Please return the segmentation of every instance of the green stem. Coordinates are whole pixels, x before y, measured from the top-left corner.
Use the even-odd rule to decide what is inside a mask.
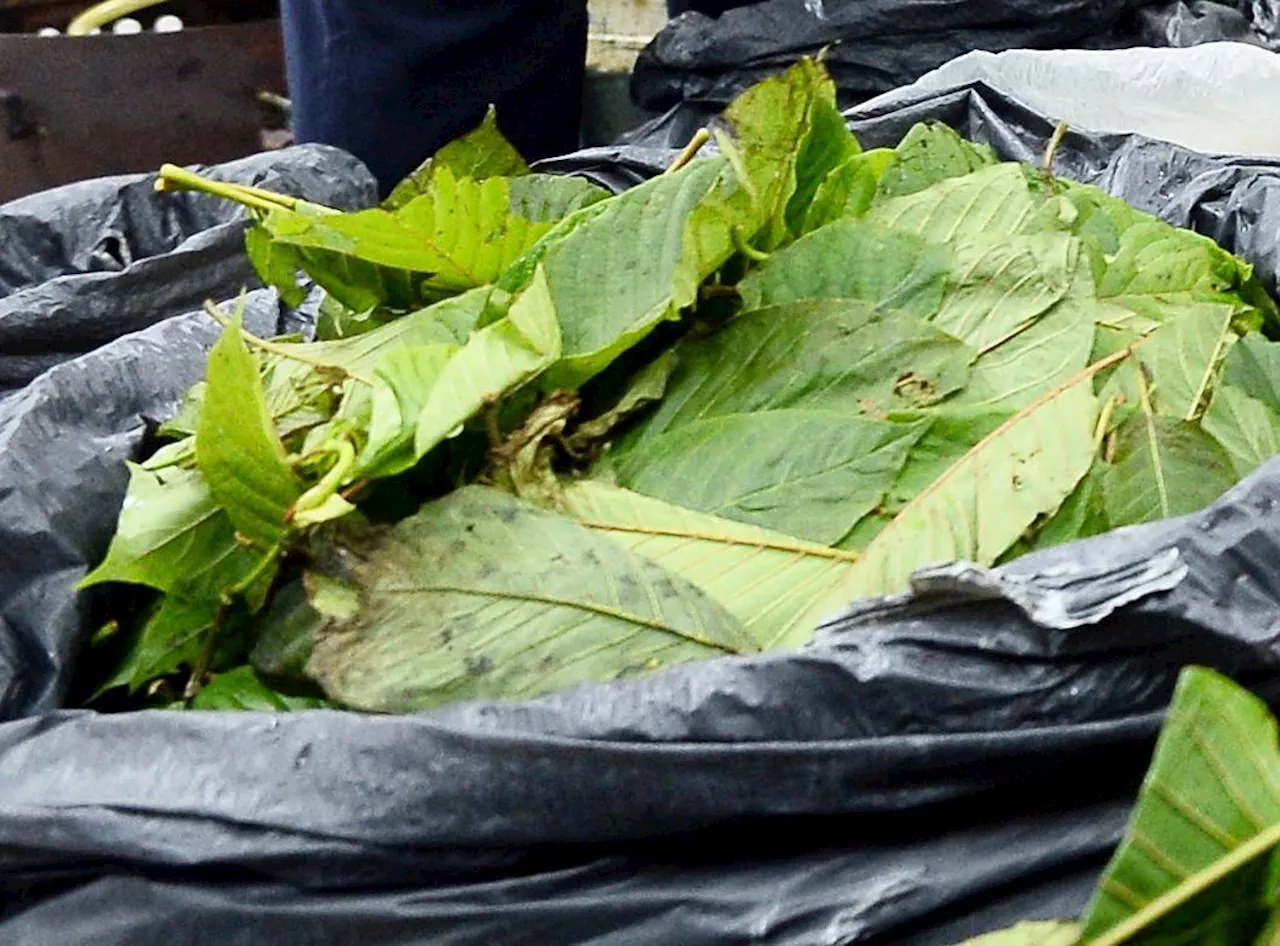
[[[690,141],[679,154],[670,166],[666,169],[665,174],[672,174],[686,167],[711,138],[710,132],[705,127],[698,129]]]
[[[87,9],[72,20],[65,32],[67,36],[87,36],[93,29],[99,29],[107,24],[139,11],[159,5],[167,0],[106,0]]]
[[[740,225],[736,225],[731,228],[732,239],[738,251],[751,260],[761,263],[768,261],[771,255],[753,247],[748,243]]]
[[[1191,899],[1280,844],[1280,823],[1276,823],[1237,847],[1224,857],[1149,903],[1140,910],[1099,936],[1087,941],[1087,946],[1119,946]]]
[[[238,599],[275,564],[282,550],[279,545],[269,550],[245,579],[222,593],[213,623],[202,644],[201,649],[184,689],[183,698],[189,700],[198,695],[210,670],[228,613]]]
[[[328,472],[313,486],[301,495],[295,502],[289,516],[290,521],[299,513],[317,508],[334,495],[349,477],[356,465],[357,455],[354,447],[348,439],[344,436],[335,443],[326,447],[323,452],[337,455],[337,459]]]
[[[261,213],[267,213],[274,210],[285,210],[320,216],[340,214],[338,210],[260,188],[240,184],[211,180],[176,165],[163,164],[154,187],[160,192],[188,191],[207,194],[231,201]]]

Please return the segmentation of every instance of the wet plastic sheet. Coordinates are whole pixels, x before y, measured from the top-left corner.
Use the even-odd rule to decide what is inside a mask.
[[[1180,666],[1208,664],[1280,700],[1280,460],[1275,460],[1198,516],[1123,531],[1026,557],[998,570],[953,565],[919,574],[914,594],[859,605],[801,652],[696,664],[610,685],[588,685],[523,704],[463,704],[408,718],[317,712],[298,715],[50,712],[0,725],[0,935],[6,946],[134,946],[238,944],[624,946],[843,946],[850,943],[942,946],[1018,920],[1076,914],[1120,835]],[[111,347],[64,366],[59,423],[93,423],[97,438],[45,487],[63,513],[26,527],[48,547],[78,551],[27,565],[23,621],[63,648],[62,664],[42,666],[23,643],[7,665],[45,695],[43,706],[10,698],[9,716],[49,706],[78,631],[69,583],[108,536],[124,481],[111,465],[133,445],[139,407],[106,408]],[[1144,138],[1075,134],[1059,153],[1059,167],[1213,233],[1275,278],[1276,165],[1201,156]],[[940,118],[1016,157],[1040,155],[1054,122],[979,85],[929,94],[899,111],[854,116],[867,144],[888,143],[922,117]],[[549,164],[624,186],[668,163],[660,148],[573,155]],[[1,452],[0,503],[22,470],[44,470],[61,451],[25,441]],[[23,517],[0,520],[9,548]],[[0,653],[16,641],[11,621],[0,629]],[[152,364],[174,340],[153,335]],[[194,352],[181,371],[199,374]],[[83,489],[100,478],[92,504]],[[178,331],[182,319],[149,331]]]
[[[1279,40],[1275,0],[1231,0],[1221,3],[1199,0],[970,0],[767,0],[712,18],[689,12],[671,22],[641,53],[632,76],[632,97],[643,108],[663,110],[686,103],[721,109],[745,89],[803,56],[823,53],[846,107],[912,82],[958,56],[973,50],[1186,46],[1223,39],[1274,47]]]

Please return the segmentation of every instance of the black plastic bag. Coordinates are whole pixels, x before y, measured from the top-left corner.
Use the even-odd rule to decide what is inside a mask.
[[[295,715],[48,712],[0,725],[0,941],[9,946],[156,946],[435,944],[806,946],[856,943],[943,946],[1018,920],[1077,914],[1120,835],[1180,667],[1190,662],[1212,666],[1280,701],[1280,460],[1274,461],[1200,515],[1119,532],[1025,557],[997,571],[955,565],[920,574],[914,594],[859,605],[800,652],[704,662],[618,683],[587,685],[524,704],[461,704],[405,718],[322,712]],[[1205,158],[1140,138],[1068,138],[1058,164],[1151,205],[1149,168],[1190,168],[1163,208],[1220,233],[1225,245],[1266,265],[1280,224],[1266,199],[1243,227],[1245,197],[1273,198],[1280,168]],[[77,559],[33,559],[24,618],[72,655],[79,632],[70,584],[107,539],[123,489],[123,473],[104,475],[133,444],[137,408],[95,422],[105,441],[68,466],[104,480],[91,504],[73,471],[48,487],[78,521],[10,519],[0,501],[0,537],[7,548],[26,533],[79,550]],[[982,89],[964,89],[898,114],[861,118],[859,134],[888,142],[918,118],[939,117],[998,145],[1004,156],[1041,153],[1051,124]],[[667,164],[663,150],[583,153],[543,165],[625,185]],[[49,667],[21,653],[9,665],[44,694],[57,694],[70,663]],[[111,347],[85,358],[66,386],[96,392],[113,359]],[[35,470],[57,458],[25,444],[0,455]],[[59,420],[71,426],[94,398],[83,395]],[[0,625],[1,649],[24,639]],[[46,708],[12,701],[10,716]],[[0,498],[14,480],[0,467]],[[178,332],[185,319],[152,330]]]
[[[632,98],[639,107],[660,111],[684,105],[700,111],[722,109],[746,89],[803,57],[821,54],[835,82],[843,108],[907,84],[960,55],[973,50],[1187,46],[1218,40],[1232,40],[1274,47],[1277,42],[1275,0],[1192,0],[974,0],[765,0],[750,6],[729,10],[715,19],[689,12],[673,20],[640,54],[631,79]]]

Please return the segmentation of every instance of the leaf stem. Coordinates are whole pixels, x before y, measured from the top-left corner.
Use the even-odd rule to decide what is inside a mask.
[[[731,229],[732,238],[736,248],[746,257],[758,263],[768,262],[770,254],[757,249],[749,244],[743,232],[741,225],[734,225]]]
[[[1044,153],[1042,161],[1042,170],[1047,179],[1051,181],[1053,174],[1053,166],[1056,154],[1068,131],[1069,127],[1067,122],[1061,120],[1055,128]]]
[[[1120,923],[1087,942],[1087,946],[1118,946],[1229,875],[1280,844],[1280,823],[1277,823],[1241,844],[1225,856],[1152,901]]]
[[[245,579],[220,594],[219,604],[213,622],[205,639],[184,689],[183,698],[189,700],[198,695],[210,670],[226,619],[237,598],[242,597],[248,589],[274,566],[281,551],[281,546],[275,546],[268,551]]]
[[[698,129],[690,141],[682,150],[670,166],[666,169],[665,174],[673,174],[687,166],[711,138],[710,132],[704,127]]]
[[[261,213],[267,213],[274,210],[284,210],[317,215],[335,215],[341,212],[333,208],[252,186],[212,180],[173,164],[166,164],[161,167],[155,185],[156,191],[164,193],[186,191],[201,193],[226,199]]]
[[[327,371],[336,371],[347,377],[371,387],[375,384],[372,379],[346,367],[307,355],[297,350],[296,346],[276,343],[254,335],[242,327],[241,331],[246,344],[270,354]],[[205,302],[205,311],[224,328],[229,328],[232,324],[231,319],[222,312],[211,299]]]

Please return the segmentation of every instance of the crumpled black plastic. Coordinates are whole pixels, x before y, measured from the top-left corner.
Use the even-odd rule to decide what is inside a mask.
[[[1280,702],[1280,459],[1270,463],[1202,513],[1051,549],[994,570],[958,564],[920,572],[912,593],[852,607],[800,652],[704,662],[622,682],[582,686],[527,703],[464,703],[413,716],[152,713],[111,716],[49,708],[69,670],[79,628],[70,583],[109,533],[124,484],[117,460],[133,448],[138,415],[163,409],[200,369],[195,344],[168,379],[162,366],[196,329],[186,316],[150,329],[147,384],[168,392],[144,406],[113,406],[113,347],[65,364],[59,413],[46,414],[45,433],[89,423],[100,439],[70,452],[71,436],[44,449],[27,440],[0,448],[0,550],[31,540],[75,555],[35,558],[0,600],[23,599],[23,636],[0,624],[11,682],[0,735],[0,938],[8,946],[297,944],[692,946],[943,946],[1019,920],[1077,915],[1121,833],[1180,668],[1190,662],[1214,667]],[[1275,278],[1274,166],[1203,158],[1140,138],[1068,138],[1059,166],[1212,230]],[[976,87],[892,114],[857,118],[867,143],[889,142],[919,117],[939,117],[996,144],[1006,156],[1041,153],[1051,125]],[[623,186],[667,166],[669,151],[636,149],[578,154],[542,165]],[[43,503],[64,515],[29,520],[4,500],[18,470],[50,472],[66,452],[68,473],[51,477]],[[1157,168],[1189,170],[1162,198],[1141,190]],[[28,654],[31,627],[62,655],[54,667]],[[276,300],[266,291],[253,298],[254,317],[270,323]]]
[[[1225,39],[1277,48],[1275,0],[995,0],[767,0],[713,17],[688,12],[670,22],[640,54],[632,76],[631,95],[639,107],[660,111],[685,104],[719,110],[752,85],[803,57],[822,54],[844,108],[910,83],[955,57],[973,50],[1186,46]]]

